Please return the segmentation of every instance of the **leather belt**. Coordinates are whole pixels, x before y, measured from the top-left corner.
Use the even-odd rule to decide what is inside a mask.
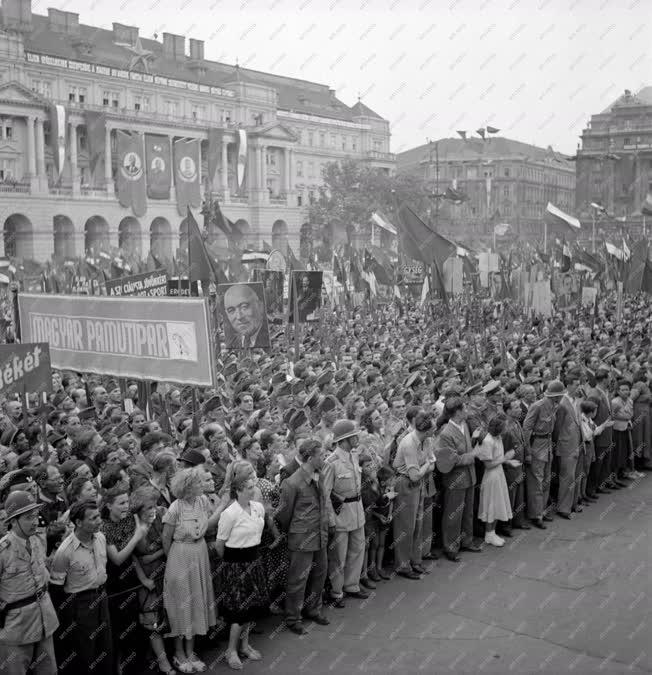
[[[534,433],[530,435],[534,438],[549,438],[553,435],[551,433],[545,434],[540,434]]]
[[[356,495],[358,496],[344,498],[343,501],[343,503],[351,503],[358,502],[361,498],[361,496],[360,495]]]

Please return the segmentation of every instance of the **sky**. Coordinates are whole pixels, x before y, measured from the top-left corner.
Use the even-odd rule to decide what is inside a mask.
[[[652,42],[646,29],[650,16],[649,0],[154,0],[60,0],[33,0],[33,12],[46,15],[48,6],[78,13],[81,23],[110,28],[113,21],[139,27],[141,38],[169,32],[205,40],[205,58],[260,70],[328,84],[345,104],[352,106],[360,95],[363,102],[390,121],[392,151],[397,153],[437,138],[455,136],[457,130],[473,131],[488,124],[501,130],[499,135],[573,154],[590,115],[599,113],[627,89],[634,92],[652,83]]]

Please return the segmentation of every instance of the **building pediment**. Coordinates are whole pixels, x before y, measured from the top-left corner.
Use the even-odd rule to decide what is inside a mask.
[[[17,81],[11,81],[0,84],[0,103],[27,106],[43,109],[49,106],[48,102],[39,95],[26,87]]]
[[[282,124],[277,122],[273,122],[250,131],[250,135],[263,139],[266,141],[282,141],[290,143],[296,143],[299,139],[295,134]]]
[[[10,157],[17,157],[21,155],[21,152],[11,145],[7,143],[0,145],[0,156],[5,158]]]

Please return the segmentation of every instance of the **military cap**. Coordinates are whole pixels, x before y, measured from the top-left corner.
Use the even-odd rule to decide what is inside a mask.
[[[96,416],[96,411],[94,407],[89,407],[80,411],[78,414],[80,421],[84,421],[93,420]]]
[[[65,435],[53,430],[48,433],[46,438],[48,443],[54,447],[56,443],[60,442],[61,440],[65,440]]]
[[[303,409],[297,409],[290,418],[288,422],[288,426],[292,431],[296,431],[300,427],[305,424],[308,420],[307,416]]]
[[[336,421],[333,427],[333,442],[337,443],[344,439],[360,435],[356,425],[353,421],[346,419]]]
[[[406,387],[418,387],[423,385],[424,383],[423,379],[418,372],[413,372],[407,380],[406,383]]]
[[[470,396],[478,394],[482,389],[482,384],[483,383],[479,382],[467,388],[463,393],[464,396]]]
[[[205,463],[206,459],[204,455],[198,450],[194,448],[190,448],[185,450],[180,457],[179,460],[194,467]]]
[[[316,382],[317,386],[321,387],[327,384],[333,380],[333,372],[329,370],[326,370],[318,376]]]
[[[292,395],[296,395],[303,391],[305,391],[306,387],[304,381],[298,378],[296,378],[290,382],[291,390]]]
[[[237,365],[235,362],[231,362],[233,363],[230,363],[224,367],[223,372],[224,376],[228,378],[236,374],[237,370]]]
[[[292,388],[290,382],[285,381],[280,383],[277,387],[274,388],[274,393],[278,396],[287,396],[292,395]]]
[[[321,401],[319,405],[319,409],[321,413],[325,413],[337,408],[338,404],[338,401],[336,397],[332,395],[326,395]]]
[[[481,390],[484,395],[490,395],[498,391],[502,386],[500,381],[496,380],[491,380],[483,386]]]
[[[290,420],[296,411],[296,408],[288,408],[290,409],[286,410],[283,416],[283,422],[287,425],[289,425]]]
[[[337,370],[334,375],[336,381],[339,382],[346,380],[348,373],[347,369],[343,368],[342,368],[338,370]]]
[[[320,402],[320,394],[318,390],[313,390],[310,394],[306,400],[304,405],[310,408],[314,408],[318,406]]]
[[[41,508],[44,504],[37,502],[33,495],[26,491],[18,490],[8,495],[5,504],[5,509],[6,515],[3,522],[6,522],[30,512]]]
[[[52,400],[53,405],[56,407],[60,406],[67,397],[67,393],[60,391],[55,394],[55,395]]]
[[[337,390],[336,395],[339,401],[343,401],[353,390],[351,383],[346,382]]]
[[[130,432],[129,426],[127,422],[123,422],[115,427],[114,432],[117,437],[120,438],[124,436]]]
[[[215,395],[205,401],[202,408],[204,415],[222,406],[223,402],[219,395]]]

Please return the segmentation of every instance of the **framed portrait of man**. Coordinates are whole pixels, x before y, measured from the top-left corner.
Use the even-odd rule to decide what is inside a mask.
[[[296,290],[298,316],[297,323],[304,323],[318,320],[318,310],[320,309],[322,300],[322,293],[323,275],[322,271],[292,271],[291,274],[289,294],[289,322],[294,323],[294,291]]]
[[[264,296],[263,284],[259,282],[248,282],[246,283],[223,284],[217,286],[217,296],[223,321],[224,339],[227,349],[244,349],[259,348],[268,349],[270,345],[268,322]]]
[[[270,320],[278,320],[284,317],[283,307],[284,272],[270,269],[254,269],[254,281],[262,283],[267,315]]]

